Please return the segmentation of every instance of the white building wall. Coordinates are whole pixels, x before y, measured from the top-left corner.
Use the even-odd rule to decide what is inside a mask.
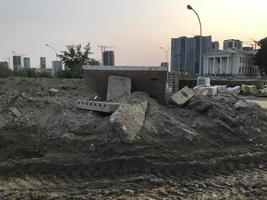
[[[248,75],[256,75],[258,71],[257,69],[258,68],[253,65],[253,57],[254,55],[248,52],[240,51],[227,50],[225,51],[219,51],[206,54],[204,60],[204,74],[207,75],[239,75],[243,76]]]

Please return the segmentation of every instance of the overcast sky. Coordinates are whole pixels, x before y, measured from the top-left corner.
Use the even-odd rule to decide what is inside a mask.
[[[0,0],[0,59],[3,60],[12,55],[12,51],[30,56],[32,65],[39,67],[39,57],[44,56],[48,58],[48,65],[51,65],[50,61],[56,57],[52,50],[43,45],[47,43],[55,47],[58,51],[63,50],[65,45],[72,44],[84,44],[91,42],[95,58],[100,58],[100,50],[97,45],[115,46],[116,65],[158,65],[163,61],[165,57],[164,53],[160,50],[160,46],[169,47],[171,38],[182,36],[193,36],[199,34],[199,28],[197,19],[193,12],[187,10],[186,5],[191,4],[198,12],[202,20],[204,35],[212,35],[213,40],[219,40],[220,42],[224,39],[234,38],[246,41],[253,39],[257,40],[261,39],[267,35],[267,1],[263,0]]]

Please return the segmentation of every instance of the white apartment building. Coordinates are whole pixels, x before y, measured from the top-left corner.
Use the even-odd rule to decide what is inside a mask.
[[[222,50],[210,52],[204,55],[204,75],[230,75],[247,76],[251,76],[256,75],[260,72],[259,71],[258,67],[254,66],[253,61],[253,59],[256,53],[255,51],[247,51],[236,49],[229,49],[225,50]]]

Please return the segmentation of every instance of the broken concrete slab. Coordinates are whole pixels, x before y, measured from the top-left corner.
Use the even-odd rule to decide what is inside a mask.
[[[107,95],[107,99],[108,101],[112,101],[117,100],[123,97],[124,96],[131,94],[131,86],[132,82],[130,78],[126,77],[118,76],[109,76],[108,83]]]
[[[78,100],[76,104],[75,103],[75,107],[80,109],[94,111],[106,113],[112,113],[116,111],[119,108],[120,104],[116,103],[103,102],[97,101],[86,101]]]
[[[22,115],[16,107],[11,107],[10,110],[17,118],[21,117]]]
[[[185,87],[173,95],[171,98],[173,102],[180,106],[182,106],[190,100],[194,95],[194,94],[193,90],[189,88],[186,85]]]
[[[54,88],[50,88],[52,89],[49,89],[49,93],[50,95],[54,95],[59,92],[58,91],[58,90]]]
[[[132,105],[128,104],[124,104],[120,106],[118,110],[115,113],[114,112],[110,118],[110,123],[113,129],[119,136],[121,140],[122,141],[126,143],[132,143],[137,140],[137,135],[141,129],[144,125],[145,118],[148,105],[148,101],[142,101],[144,102],[134,104]]]

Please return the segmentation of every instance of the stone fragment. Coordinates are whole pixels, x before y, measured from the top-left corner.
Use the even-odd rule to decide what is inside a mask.
[[[193,90],[189,88],[186,85],[185,87],[173,95],[171,98],[173,102],[180,106],[182,106],[188,102],[194,95],[194,94]]]
[[[131,94],[131,79],[126,77],[116,76],[109,76],[108,84],[107,95],[107,100],[110,101],[118,100],[119,99],[130,94]]]
[[[17,118],[21,117],[22,115],[18,110],[16,107],[11,107],[10,110]]]
[[[137,139],[137,135],[143,126],[144,124],[146,112],[148,106],[148,102],[146,101],[142,101],[144,102],[133,104],[134,105],[126,104],[121,105],[117,111],[111,115],[110,119],[110,123],[113,129],[119,136],[121,140],[122,141],[126,143],[132,143]]]
[[[54,95],[59,92],[58,91],[58,90],[54,88],[50,88],[52,89],[49,89],[49,93],[50,95]]]
[[[250,108],[254,106],[257,106],[257,104],[253,102],[248,102],[241,100],[240,100],[238,101],[234,104],[234,107],[237,109],[245,109]]]

